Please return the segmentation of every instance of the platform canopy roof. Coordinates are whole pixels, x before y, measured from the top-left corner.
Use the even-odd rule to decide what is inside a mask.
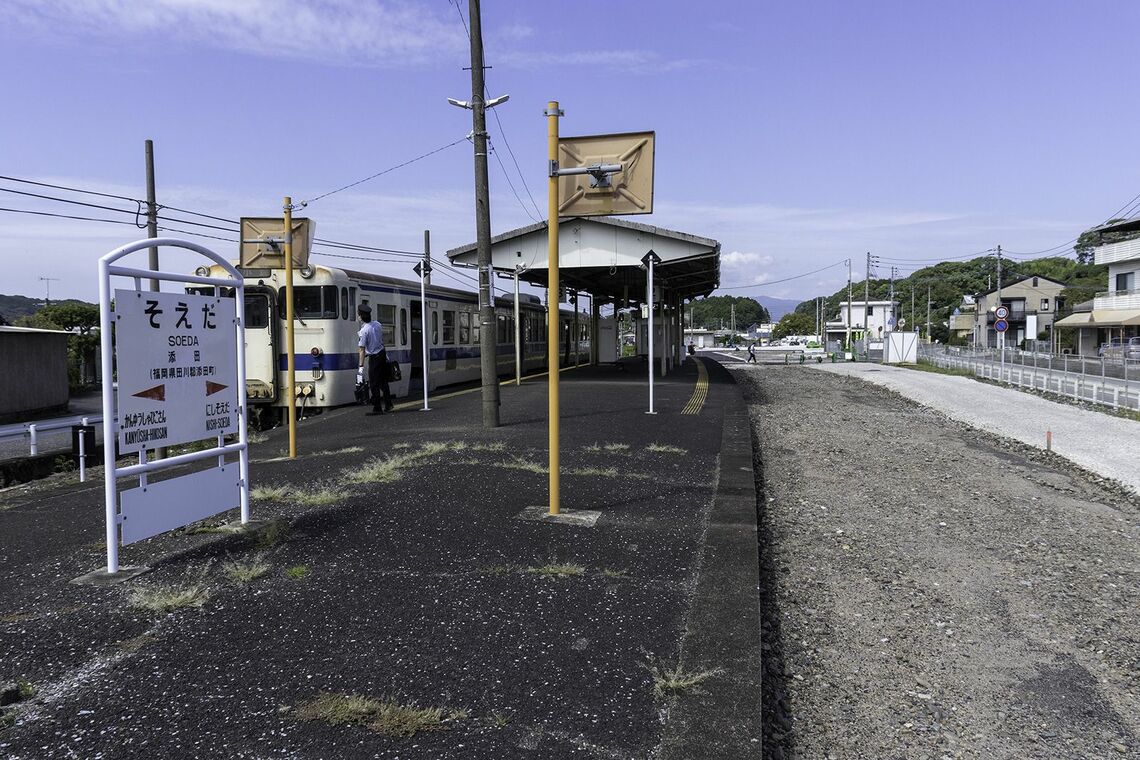
[[[646,274],[641,261],[652,249],[662,261],[654,267],[655,285],[662,285],[666,295],[689,299],[708,295],[719,286],[720,242],[694,235],[611,217],[570,217],[559,219],[559,278],[561,287],[591,293],[598,303],[644,303],[646,296]],[[548,284],[548,224],[544,221],[494,236],[491,242],[492,265],[497,272],[513,273],[522,265],[520,280],[542,287]],[[477,246],[473,243],[447,251],[450,261],[457,266],[477,266]]]

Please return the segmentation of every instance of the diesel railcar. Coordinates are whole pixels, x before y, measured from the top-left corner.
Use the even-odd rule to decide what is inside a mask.
[[[393,397],[422,393],[423,371],[422,330],[428,329],[428,391],[481,377],[481,343],[477,293],[432,284],[426,288],[426,320],[423,315],[419,282],[324,266],[308,266],[294,270],[294,359],[298,408],[313,411],[354,403],[358,361],[358,305],[370,304],[374,318],[383,325],[387,356],[400,364],[401,379],[390,384]],[[287,404],[286,299],[284,269],[241,269],[245,279],[245,338],[247,400],[264,425],[276,423]],[[547,367],[547,312],[540,299],[530,294],[519,296],[523,374]],[[499,374],[514,374],[515,363],[514,297],[496,297],[496,354]],[[589,320],[573,320],[573,311],[560,314],[562,366],[590,361]],[[226,276],[220,266],[201,267],[195,273],[205,276]],[[213,287],[191,286],[188,291],[213,295]]]

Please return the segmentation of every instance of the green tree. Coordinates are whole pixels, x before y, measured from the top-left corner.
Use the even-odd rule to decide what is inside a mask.
[[[75,302],[66,302],[46,306],[36,314],[70,332],[88,333],[99,324],[99,309],[97,305]]]
[[[785,315],[772,330],[771,341],[779,340],[790,335],[816,334],[816,323],[814,314],[808,314],[798,311],[793,311]]]
[[[714,296],[695,301],[691,305],[693,326],[711,329],[729,328],[732,322],[733,306],[735,306],[735,323],[738,330],[742,331],[753,323],[766,323],[770,321],[770,315],[766,308],[752,297]]]

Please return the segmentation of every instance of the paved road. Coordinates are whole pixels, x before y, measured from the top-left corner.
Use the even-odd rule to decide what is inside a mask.
[[[1140,470],[1135,456],[1140,449],[1140,422],[1041,398],[1029,393],[979,382],[969,378],[867,363],[805,364],[814,369],[852,376],[880,385],[966,424],[1037,447],[1045,448],[1047,431],[1051,431],[1053,451],[1092,472],[1118,481],[1135,493],[1140,493]]]

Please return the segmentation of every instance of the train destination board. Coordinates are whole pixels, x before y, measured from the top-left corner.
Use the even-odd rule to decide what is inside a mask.
[[[118,447],[121,453],[134,452],[237,433],[242,425],[238,401],[236,312],[235,299],[200,295],[116,289],[114,310],[117,370]]]

